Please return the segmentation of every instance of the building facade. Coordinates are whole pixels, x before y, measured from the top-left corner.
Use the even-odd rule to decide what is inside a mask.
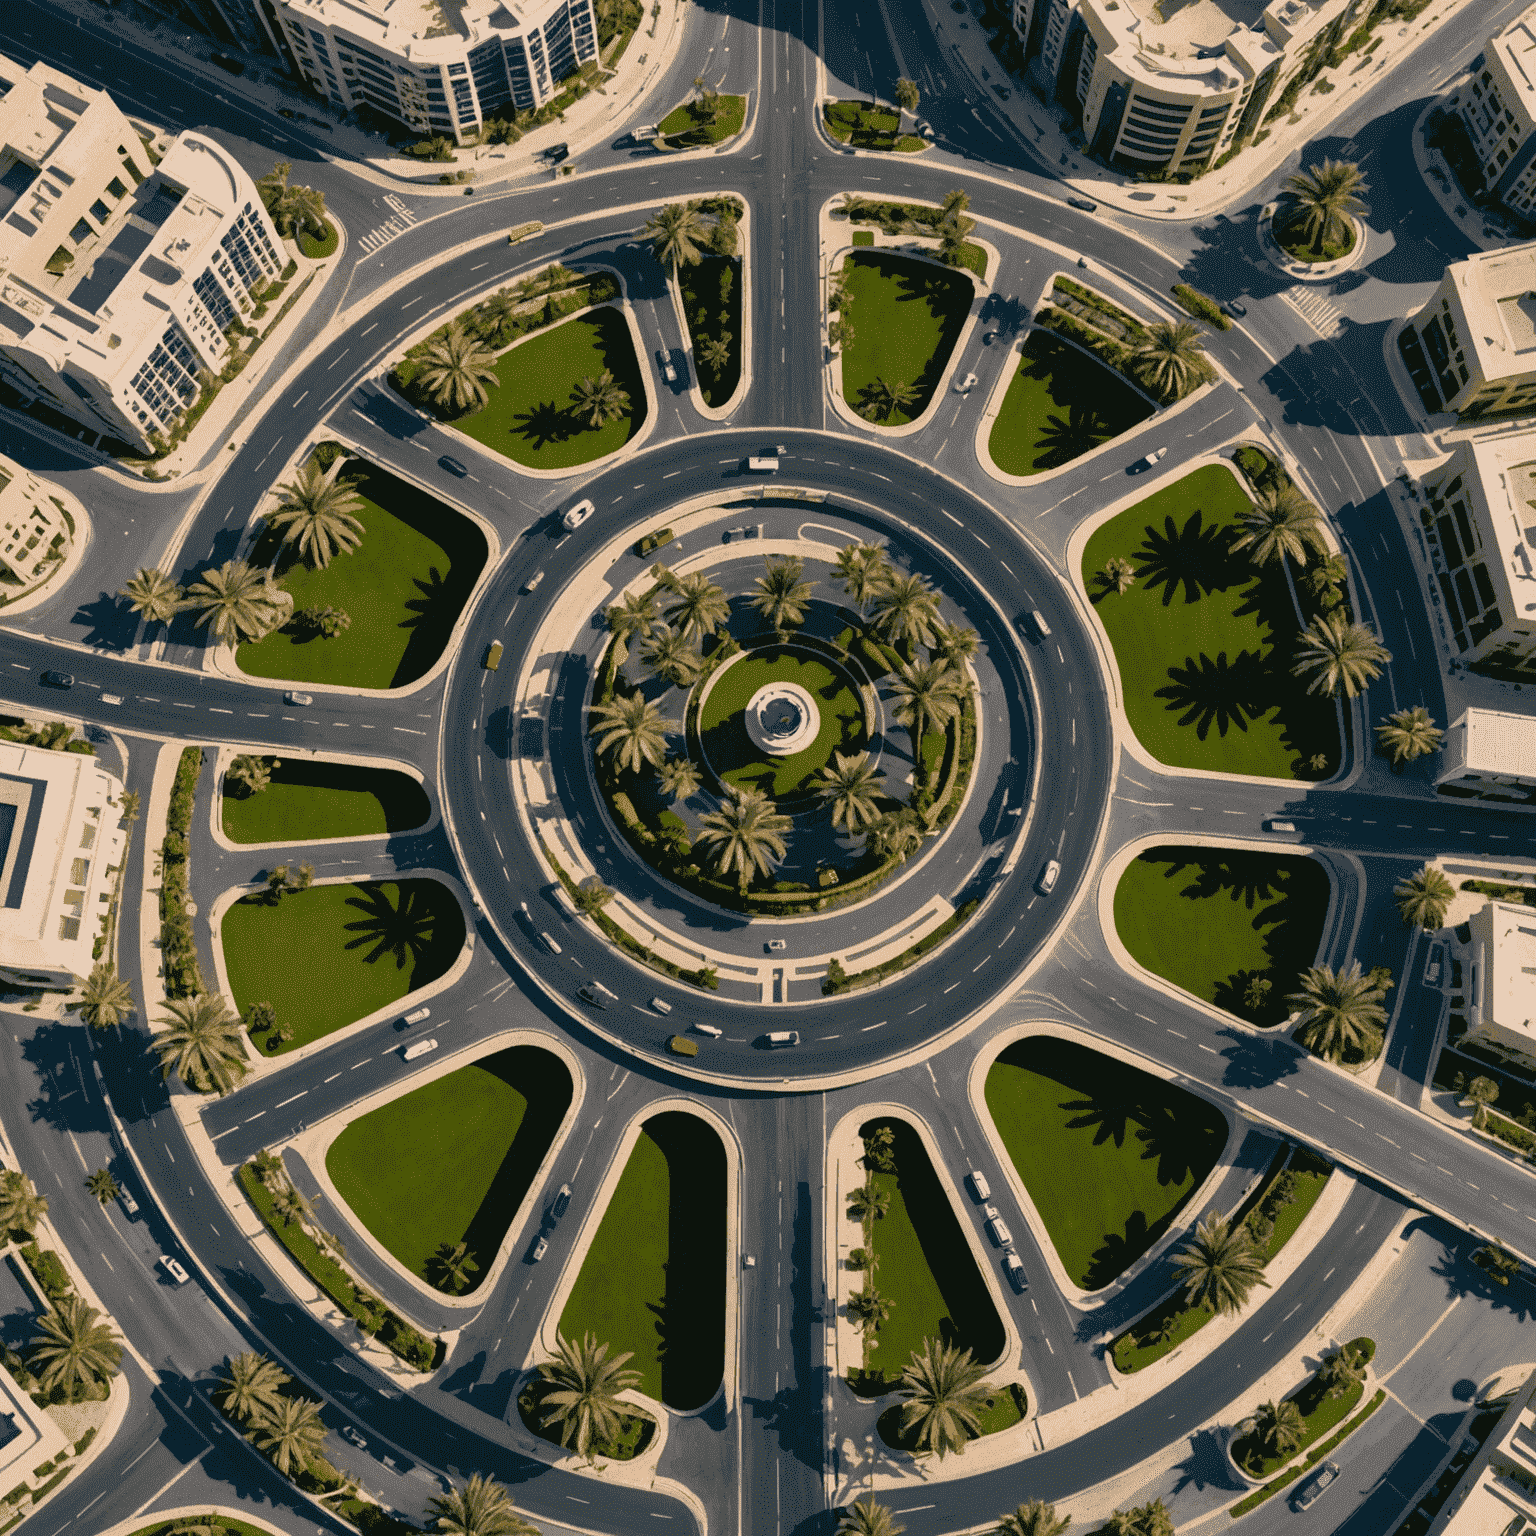
[[[274,12],[284,48],[310,86],[344,111],[368,105],[424,136],[445,135],[461,143],[477,137],[486,118],[501,109],[533,112],[557,95],[564,79],[598,56],[597,24],[591,0],[325,0],[276,0]]]
[[[1532,1373],[1512,1395],[1503,1414],[1429,1528],[1428,1536],[1529,1536],[1536,1527],[1536,1400],[1536,1373]]]
[[[1182,6],[1143,0],[1014,0],[1013,19],[1037,93],[1076,116],[1091,152],[1108,163],[1133,172],[1195,172],[1203,169],[1256,131],[1268,106],[1319,51],[1368,13],[1374,0],[1275,0],[1258,12],[1241,0],[1197,0]]]
[[[127,836],[119,817],[123,785],[90,755],[0,742],[0,982],[28,988],[68,989],[86,978],[95,962],[93,948],[108,915]]]
[[[1536,717],[1483,709],[1467,709],[1451,724],[1443,741],[1435,787],[1443,793],[1462,798],[1478,798],[1513,804],[1536,803]]]
[[[33,475],[27,468],[0,454],[0,599],[37,585],[67,558],[74,544],[77,530],[70,525],[84,512],[71,497],[67,503],[59,488]]]
[[[230,355],[229,328],[256,303],[252,292],[277,277],[285,264],[282,245],[249,175],[219,144],[191,131],[179,135],[159,163],[110,96],[39,63],[26,70],[0,57],[0,372],[12,386],[49,404],[95,433],[148,451],[156,435],[169,433]]]
[[[1491,195],[1518,213],[1530,217],[1536,197],[1536,6],[1490,37],[1483,53],[1471,64],[1469,78],[1447,99],[1446,108],[1459,114]]]

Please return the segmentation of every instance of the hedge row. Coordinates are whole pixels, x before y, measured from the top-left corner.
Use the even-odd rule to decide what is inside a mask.
[[[164,842],[161,849],[162,877],[160,904],[162,964],[167,999],[182,999],[203,993],[204,987],[197,958],[193,924],[186,911],[189,895],[188,872],[189,836],[202,761],[202,749],[190,746],[182,751],[173,787]]]
[[[1233,322],[1214,300],[1188,285],[1180,284],[1172,286],[1171,292],[1175,299],[1188,313],[1207,322],[1221,331],[1231,330]]]
[[[1310,1451],[1305,1461],[1283,1473],[1233,1506],[1229,1512],[1232,1518],[1240,1518],[1300,1477],[1330,1453],[1377,1410],[1385,1399],[1385,1389],[1379,1389],[1366,1407],[1344,1425],[1326,1442]]]

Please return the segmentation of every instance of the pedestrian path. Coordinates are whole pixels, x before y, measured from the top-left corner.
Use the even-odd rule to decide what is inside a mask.
[[[367,256],[375,253],[417,223],[417,215],[395,194],[386,194],[384,201],[392,211],[392,216],[385,222],[376,226],[361,238],[358,243],[361,254]]]
[[[1279,296],[1298,313],[1307,324],[1325,339],[1337,336],[1343,330],[1343,314],[1339,307],[1321,293],[1303,285],[1295,285],[1282,291]]]

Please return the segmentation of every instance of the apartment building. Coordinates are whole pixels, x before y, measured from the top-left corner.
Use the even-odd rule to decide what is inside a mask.
[[[7,598],[37,585],[66,559],[74,545],[76,530],[85,512],[76,499],[0,453],[0,598]]]
[[[276,0],[275,16],[288,52],[310,86],[345,111],[368,104],[424,136],[446,135],[461,143],[473,139],[496,109],[537,110],[559,92],[561,81],[599,55],[593,0]]]
[[[1201,171],[1256,130],[1266,109],[1319,49],[1329,46],[1350,23],[1364,19],[1374,0],[1275,0],[1261,8],[1251,0],[1071,0],[1014,0],[1013,19],[1037,93],[1077,116],[1091,153],[1110,164],[1132,172]]]
[[[1532,1373],[1512,1395],[1505,1411],[1429,1529],[1429,1536],[1536,1536],[1536,1373]]]
[[[108,93],[82,84],[40,62],[26,69],[0,56],[0,375],[31,398],[41,398],[94,433],[148,450],[155,435],[170,432],[230,354],[226,331],[254,302],[252,291],[278,276],[287,259],[250,176],[217,142],[190,131],[179,135],[159,163]]]
[[[90,755],[0,742],[0,984],[66,990],[87,977],[94,963],[93,948],[107,914],[125,844],[119,809],[123,786]]]
[[[1467,709],[1451,724],[1443,741],[1436,787],[1440,792],[1464,798],[1476,798],[1514,804],[1536,804],[1536,716],[1482,709]]]
[[[1530,215],[1536,195],[1536,9],[1535,5],[1490,38],[1482,54],[1470,65],[1470,77],[1447,99],[1446,109],[1459,113],[1481,168],[1486,188],[1496,199],[1522,215]]]

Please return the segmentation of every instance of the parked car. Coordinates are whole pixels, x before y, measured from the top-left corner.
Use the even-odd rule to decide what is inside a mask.
[[[576,996],[582,1001],[599,1010],[606,1010],[607,1006],[606,1002],[593,986],[586,984],[577,989]]]
[[[570,151],[567,143],[561,142],[550,146],[545,152],[546,159],[552,163],[557,164],[568,158]]]
[[[172,1256],[163,1254],[158,1257],[158,1263],[168,1277],[178,1286],[188,1283],[190,1276],[183,1266]]]
[[[1052,859],[1045,864],[1036,883],[1036,889],[1042,895],[1047,895],[1051,893],[1055,886],[1059,877],[1061,867],[1059,861]]]
[[[366,1449],[367,1441],[353,1425],[344,1425],[339,1432],[342,1438],[346,1440],[360,1450]]]
[[[1016,1252],[1010,1250],[1005,1256],[1003,1263],[1005,1273],[1014,1291],[1021,1294],[1028,1290],[1028,1280],[1023,1264]]]
[[[589,518],[594,510],[594,505],[590,499],[586,499],[569,508],[562,516],[561,525],[566,531],[572,531],[577,528]]]
[[[966,394],[977,384],[977,375],[973,372],[969,372],[954,386],[957,393]]]
[[[1072,207],[1090,213],[1099,211],[1097,203],[1087,198],[1079,196],[1069,196],[1066,201]]]
[[[63,671],[50,669],[42,672],[40,676],[41,683],[46,686],[62,690],[68,690],[73,688],[75,681],[74,675]]]
[[[978,1202],[985,1202],[990,1197],[990,1189],[989,1182],[981,1171],[972,1169],[967,1176],[974,1195]]]
[[[1335,1462],[1328,1460],[1300,1485],[1293,1496],[1292,1503],[1296,1510],[1303,1511],[1310,1507],[1321,1495],[1340,1476],[1340,1469]]]
[[[441,467],[458,477],[465,477],[469,474],[467,468],[463,463],[448,455],[444,455],[439,458],[438,462]]]
[[[283,696],[285,704],[302,707],[313,705],[313,698],[309,694],[293,690],[285,691]]]

